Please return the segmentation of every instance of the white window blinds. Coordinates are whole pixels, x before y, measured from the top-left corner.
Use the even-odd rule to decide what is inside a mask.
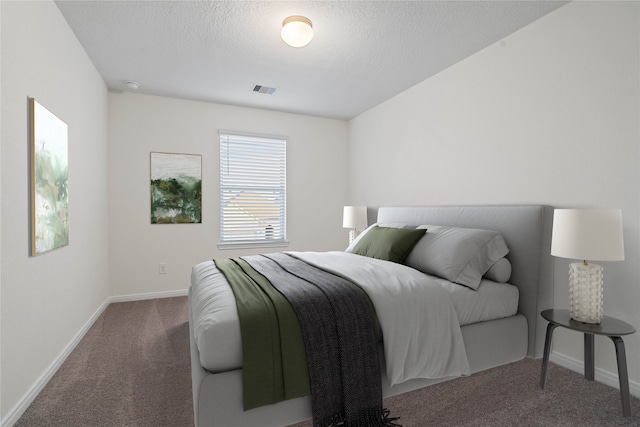
[[[282,244],[286,242],[286,138],[256,136],[220,132],[220,245],[245,245]]]

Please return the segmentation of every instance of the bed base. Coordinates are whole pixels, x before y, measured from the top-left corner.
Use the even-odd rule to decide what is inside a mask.
[[[310,397],[307,396],[253,409],[245,412],[242,407],[242,369],[218,373],[210,373],[200,366],[198,351],[191,337],[191,356],[193,388],[195,415],[195,425],[201,427],[225,427],[242,426],[281,427],[312,418]],[[469,362],[472,373],[477,372],[520,360],[527,356],[527,319],[520,314],[513,317],[464,326],[461,328]],[[382,347],[379,352],[381,358],[383,395],[387,397],[407,392],[448,380],[452,378],[410,380],[390,388],[386,376]]]

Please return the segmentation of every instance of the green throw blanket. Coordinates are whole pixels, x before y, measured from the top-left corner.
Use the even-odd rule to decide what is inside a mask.
[[[295,314],[287,299],[245,261],[239,258],[215,260],[216,266],[224,275],[230,284],[236,298],[242,335],[243,363],[243,377],[244,409],[248,410],[253,408],[307,395],[310,393],[306,356],[301,331]]]

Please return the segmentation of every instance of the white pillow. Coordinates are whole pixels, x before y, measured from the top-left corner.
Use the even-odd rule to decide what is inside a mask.
[[[489,269],[484,275],[484,278],[500,283],[505,283],[509,281],[512,271],[512,267],[510,261],[506,258],[501,258],[492,265]]]
[[[443,278],[452,282],[464,285],[477,290],[483,276],[495,262],[506,255],[509,251],[504,239],[497,231],[443,226],[435,226],[427,225],[428,232],[417,243],[407,257],[405,264],[425,273]]]

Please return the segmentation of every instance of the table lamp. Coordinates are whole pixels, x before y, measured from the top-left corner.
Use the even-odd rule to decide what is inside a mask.
[[[617,261],[624,260],[623,231],[621,209],[554,209],[551,249],[551,255],[558,257],[585,260],[582,262],[570,264],[569,272],[570,318],[584,323],[597,324],[601,322],[603,315],[603,267],[596,264],[591,264],[587,261]]]
[[[350,228],[349,237],[349,245],[353,242],[357,236],[357,230],[366,228],[368,224],[367,221],[367,213],[366,206],[344,206],[343,217],[343,228]]]

